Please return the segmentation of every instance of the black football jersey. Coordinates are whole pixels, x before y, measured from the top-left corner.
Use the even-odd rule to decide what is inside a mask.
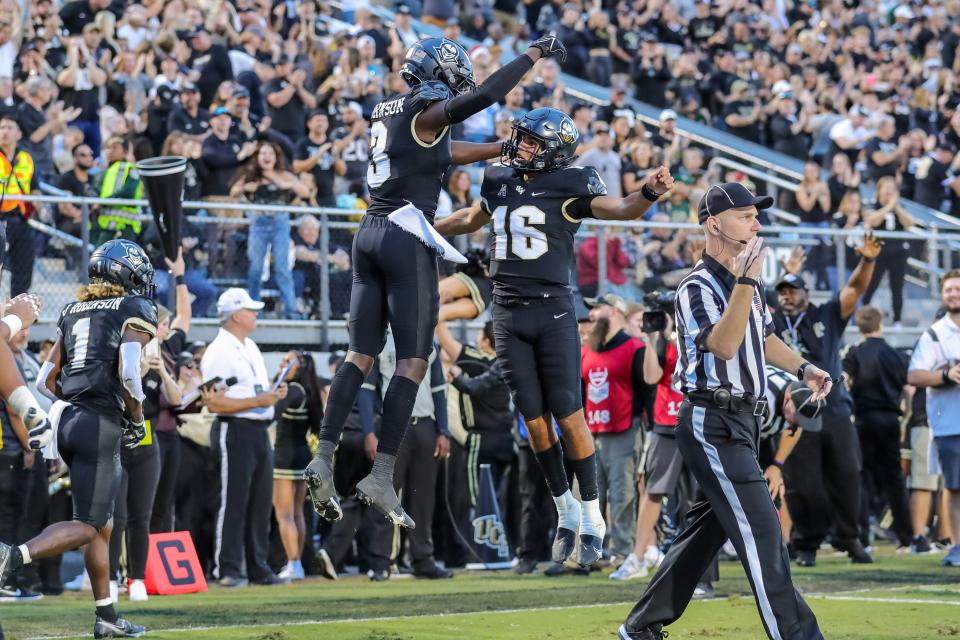
[[[606,194],[606,187],[594,167],[568,167],[544,173],[529,173],[529,180],[524,180],[521,173],[500,164],[486,168],[481,190],[482,207],[492,218],[489,254],[491,259],[490,272],[496,296],[507,298],[542,298],[568,295],[570,291],[570,278],[574,263],[574,238],[582,220],[572,212],[571,205],[583,198],[589,202],[593,197]]]
[[[418,85],[406,93],[381,102],[372,110],[371,125],[370,160],[367,177],[371,201],[367,214],[387,215],[411,202],[432,222],[441,189],[441,177],[452,162],[452,154],[449,127],[443,128],[432,143],[425,143],[416,137],[415,126],[417,115],[434,102],[453,97],[450,89],[440,82],[434,81]]]
[[[119,373],[119,350],[124,332],[128,326],[155,336],[158,319],[156,305],[145,296],[129,296],[70,303],[65,306],[58,321],[58,332],[61,342],[61,367],[58,384],[62,397],[70,403],[118,418],[124,410],[121,379]]]

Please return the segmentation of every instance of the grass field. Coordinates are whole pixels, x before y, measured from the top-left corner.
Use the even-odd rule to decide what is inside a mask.
[[[277,640],[323,639],[340,640],[429,640],[610,639],[645,586],[646,579],[614,584],[605,573],[566,577],[516,576],[506,573],[459,573],[455,579],[439,582],[404,579],[375,584],[362,577],[343,579],[335,583],[315,579],[282,587],[227,590],[213,588],[206,594],[154,598],[140,607],[121,599],[119,610],[131,619],[148,627],[148,637]],[[960,636],[960,570],[940,567],[941,556],[893,555],[891,550],[882,550],[875,565],[851,566],[846,559],[822,554],[816,569],[794,569],[795,582],[805,593],[828,639],[921,640]],[[681,620],[669,628],[671,640],[679,638],[758,639],[765,637],[740,564],[724,563],[717,588],[719,599],[693,603]],[[91,636],[93,618],[91,596],[87,593],[46,598],[34,603],[0,604],[0,618],[8,638],[67,638]]]

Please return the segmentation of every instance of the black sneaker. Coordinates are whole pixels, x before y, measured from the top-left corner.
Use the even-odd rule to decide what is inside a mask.
[[[261,586],[276,586],[289,584],[290,580],[287,578],[282,578],[274,573],[271,572],[253,581],[253,584]]]
[[[230,576],[221,577],[217,582],[218,585],[225,588],[243,588],[249,586],[249,581],[245,578]]]
[[[816,551],[804,550],[797,550],[796,555],[796,562],[799,567],[812,567],[816,566]]]
[[[339,520],[344,516],[336,495],[336,490],[334,484],[333,470],[330,464],[319,458],[314,458],[304,471],[304,477],[314,509],[324,519],[332,522]]]
[[[535,572],[538,564],[536,560],[530,559],[521,559],[514,568],[514,572],[518,575],[527,575]]]
[[[43,599],[44,595],[41,593],[28,588],[21,587],[19,590],[19,594],[17,600],[21,602],[28,601],[35,601]]]
[[[450,570],[433,564],[433,567],[427,570],[421,571],[414,571],[414,577],[424,579],[448,579],[454,577],[454,572]]]
[[[873,563],[872,556],[867,552],[862,543],[858,540],[855,540],[847,546],[846,551],[853,564],[868,564]]]
[[[716,593],[714,587],[708,582],[698,583],[692,596],[692,599],[697,600],[706,600],[716,598]]]
[[[138,638],[143,636],[146,630],[144,626],[134,624],[125,619],[120,617],[113,623],[104,620],[99,616],[97,616],[94,629],[94,638],[110,638],[119,637]]]
[[[382,513],[392,524],[412,530],[416,527],[414,520],[404,511],[394,488],[392,484],[380,480],[372,475],[368,475],[357,484],[356,491],[357,498],[365,504],[372,506]]]
[[[377,581],[377,582],[389,580],[390,574],[389,569],[371,569],[366,573],[371,581]]]
[[[630,631],[625,624],[619,627],[618,632],[618,640],[663,640],[670,636],[668,632],[662,630],[662,626],[647,627],[638,631]]]
[[[573,567],[568,566],[562,563],[554,563],[553,565],[544,571],[544,576],[553,577],[565,575],[589,575],[590,569],[577,565]]]
[[[911,542],[911,552],[917,554],[925,554],[931,552],[931,545],[924,535],[914,536]]]

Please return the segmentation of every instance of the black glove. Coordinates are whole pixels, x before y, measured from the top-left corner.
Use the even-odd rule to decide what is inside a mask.
[[[135,422],[124,416],[122,423],[121,445],[127,449],[132,449],[138,446],[142,440],[146,437],[145,421]]]
[[[530,47],[540,49],[543,58],[556,57],[561,64],[565,61],[567,53],[564,44],[555,35],[549,34],[541,37],[529,45]]]

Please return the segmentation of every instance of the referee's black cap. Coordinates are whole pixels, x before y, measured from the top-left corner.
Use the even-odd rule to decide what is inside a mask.
[[[804,279],[800,275],[791,273],[786,273],[776,284],[775,288],[778,292],[782,287],[790,287],[795,289],[799,289],[804,291],[808,291],[808,287]]]
[[[698,209],[699,224],[703,224],[710,216],[715,216],[730,209],[753,206],[760,210],[770,208],[774,202],[772,196],[756,196],[740,183],[734,182],[728,182],[711,186],[701,200]]]

